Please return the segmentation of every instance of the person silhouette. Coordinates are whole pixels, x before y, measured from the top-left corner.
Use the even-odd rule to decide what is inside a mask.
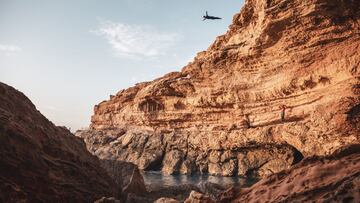
[[[285,105],[281,105],[280,107],[281,111],[280,115],[281,119],[281,122],[284,122],[285,120],[285,113],[287,106]]]
[[[211,20],[221,19],[223,18],[213,16],[209,16],[207,11],[206,10],[206,15],[203,16],[203,21],[208,19]]]

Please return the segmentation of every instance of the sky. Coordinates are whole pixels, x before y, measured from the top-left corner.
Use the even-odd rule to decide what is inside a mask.
[[[139,82],[152,80],[172,71],[179,71],[195,57],[196,53],[207,49],[217,36],[225,33],[231,23],[233,15],[239,12],[243,4],[243,0],[185,0],[179,1],[165,0],[53,0],[0,0],[0,81],[14,87],[25,94],[36,106],[39,111],[57,125],[70,127],[72,131],[89,126],[94,105],[109,99],[109,95],[114,94]],[[202,16],[207,10],[210,15],[222,17],[222,20],[212,21],[202,21]]]

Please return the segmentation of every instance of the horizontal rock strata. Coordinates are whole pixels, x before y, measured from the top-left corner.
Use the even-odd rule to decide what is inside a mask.
[[[150,82],[144,82],[117,93],[94,107],[90,130],[86,134],[103,135],[119,141],[111,142],[104,141],[103,146],[87,142],[89,148],[97,147],[95,154],[115,159],[131,161],[144,169],[159,168],[167,173],[190,173],[194,171],[207,171],[212,174],[227,175],[243,174],[254,168],[258,169],[257,174],[266,174],[287,168],[300,156],[294,155],[294,148],[304,156],[321,155],[330,154],[340,147],[349,144],[359,142],[360,126],[360,2],[353,0],[276,0],[272,1],[258,0],[247,0],[240,13],[235,15],[227,33],[218,37],[206,51],[200,53],[180,72],[174,72]],[[126,129],[145,129],[144,132],[131,133]],[[124,138],[117,133],[126,126]],[[86,140],[94,140],[92,135]]]

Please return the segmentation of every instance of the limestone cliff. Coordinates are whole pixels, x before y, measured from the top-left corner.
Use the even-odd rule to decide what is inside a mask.
[[[264,175],[288,168],[304,156],[329,154],[344,145],[359,142],[360,124],[360,0],[247,0],[240,13],[235,15],[227,33],[218,37],[206,51],[198,53],[194,60],[179,72],[170,73],[153,81],[141,83],[120,92],[95,106],[90,130],[79,133],[85,140],[89,149],[101,158],[107,158],[131,161],[143,169],[161,169],[167,173],[188,173],[199,171],[222,175],[243,175],[253,172]],[[284,104],[284,120],[280,117]]]

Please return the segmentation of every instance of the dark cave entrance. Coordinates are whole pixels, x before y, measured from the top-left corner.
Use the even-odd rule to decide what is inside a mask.
[[[354,106],[347,112],[347,119],[352,125],[355,129],[358,128],[360,121],[360,104],[358,104]]]
[[[163,110],[164,110],[164,105],[159,101],[157,101],[153,99],[148,99],[146,100],[141,102],[138,107],[139,107],[139,110],[146,113],[157,112]]]
[[[294,160],[292,164],[293,165],[294,165],[300,162],[304,157],[302,153],[294,147],[292,145],[293,151],[294,149],[293,154]]]

